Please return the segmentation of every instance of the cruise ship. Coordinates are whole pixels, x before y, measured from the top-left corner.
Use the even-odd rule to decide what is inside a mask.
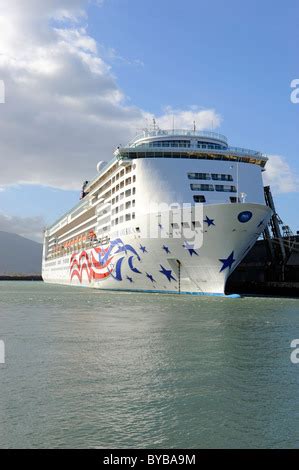
[[[230,146],[225,136],[214,132],[193,130],[162,130],[155,125],[150,129],[145,129],[127,145],[118,147],[110,162],[98,162],[96,178],[83,185],[80,203],[45,230],[44,237],[42,275],[45,282],[109,290],[206,295],[225,295],[226,280],[254,244],[269,222],[272,212],[265,202],[262,176],[267,160],[265,155],[257,151]]]

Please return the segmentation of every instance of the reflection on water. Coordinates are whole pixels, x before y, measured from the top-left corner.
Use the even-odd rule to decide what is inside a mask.
[[[0,365],[0,420],[1,424],[0,447],[162,447],[166,448],[237,447],[299,447],[299,366],[290,362],[290,341],[299,336],[299,301],[290,299],[230,299],[103,292],[87,289],[45,285],[41,283],[1,282],[0,287],[0,337],[6,343],[6,365]]]

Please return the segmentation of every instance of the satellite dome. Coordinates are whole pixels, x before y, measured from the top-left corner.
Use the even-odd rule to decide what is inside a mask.
[[[97,171],[99,174],[102,170],[105,164],[105,162],[101,161],[100,160],[97,164],[96,169],[97,167]]]

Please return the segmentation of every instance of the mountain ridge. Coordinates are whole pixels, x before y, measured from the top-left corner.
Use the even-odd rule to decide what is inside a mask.
[[[0,275],[8,275],[37,274],[41,274],[42,254],[42,244],[19,235],[18,234],[0,231]]]

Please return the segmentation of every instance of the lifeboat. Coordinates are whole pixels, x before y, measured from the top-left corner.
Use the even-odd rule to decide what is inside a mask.
[[[90,240],[92,240],[96,238],[96,234],[95,234],[94,230],[90,230],[89,233],[88,237],[89,237]]]

